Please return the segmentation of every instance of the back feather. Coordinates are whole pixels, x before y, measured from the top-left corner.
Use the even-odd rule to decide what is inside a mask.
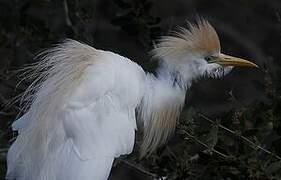
[[[20,176],[24,179],[34,180],[38,175],[46,157],[51,154],[53,149],[62,141],[65,135],[63,131],[58,131],[59,112],[63,109],[67,99],[75,88],[78,86],[80,78],[86,68],[95,62],[97,50],[89,46],[73,40],[67,40],[63,43],[56,46],[39,54],[38,57],[42,60],[25,68],[28,78],[35,78],[32,84],[27,89],[23,95],[22,102],[26,102],[25,109],[28,109],[28,123],[16,124],[13,126],[18,129],[20,133],[10,150],[8,156],[8,168],[7,177],[16,176]]]

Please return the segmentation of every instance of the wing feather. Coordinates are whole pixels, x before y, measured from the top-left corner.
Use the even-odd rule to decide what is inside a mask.
[[[141,86],[143,77],[145,74],[141,68],[126,58],[110,52],[98,50],[86,45],[69,39],[67,42],[46,52],[42,62],[38,63],[36,73],[43,71],[36,83],[27,90],[26,94],[34,93],[28,100],[33,98],[28,113],[13,124],[14,129],[20,131],[19,135],[9,151],[8,156],[8,169],[6,178],[11,179],[18,178],[22,180],[44,180],[48,179],[65,180],[70,177],[78,179],[105,179],[110,171],[113,160],[120,155],[129,153],[133,150],[136,126],[135,109],[142,96]],[[91,167],[97,167],[96,171],[85,173]],[[97,164],[104,161],[104,169]],[[67,168],[70,164],[73,171]]]

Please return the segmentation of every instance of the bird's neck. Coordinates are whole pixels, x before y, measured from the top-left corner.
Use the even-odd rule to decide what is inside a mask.
[[[140,106],[139,117],[144,123],[144,138],[141,149],[142,155],[149,154],[155,150],[159,146],[163,144],[173,132],[175,128],[177,119],[178,119],[183,106],[185,101],[185,95],[187,87],[186,81],[188,80],[182,77],[181,73],[176,71],[171,71],[164,66],[160,66],[157,70],[157,75],[147,74],[146,86],[145,93]]]
[[[172,87],[178,86],[182,88],[185,91],[191,86],[192,82],[195,78],[195,74],[193,72],[192,74],[194,68],[189,66],[187,67],[177,67],[171,66],[163,62],[164,63],[160,63],[160,64],[156,71],[156,76],[159,81],[162,81],[166,83],[171,84],[174,86]]]

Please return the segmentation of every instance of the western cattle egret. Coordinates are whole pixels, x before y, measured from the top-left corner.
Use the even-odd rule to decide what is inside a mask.
[[[103,180],[108,178],[114,158],[124,154],[131,154],[134,144],[137,124],[143,126],[144,137],[141,147],[141,156],[149,155],[159,146],[163,144],[173,132],[184,104],[186,91],[191,85],[192,81],[202,76],[219,78],[230,72],[233,66],[243,66],[258,67],[253,63],[243,59],[230,56],[221,53],[219,39],[213,27],[205,20],[201,19],[194,24],[190,24],[187,29],[181,28],[175,33],[169,36],[162,37],[158,44],[152,52],[154,56],[160,60],[159,66],[155,74],[147,73],[138,65],[129,59],[109,51],[99,50],[74,40],[68,40],[40,54],[41,61],[28,68],[33,70],[31,76],[36,78],[24,94],[25,100],[29,102],[27,113],[13,123],[12,128],[20,133],[9,150],[7,160],[8,166],[7,179],[28,180]]]

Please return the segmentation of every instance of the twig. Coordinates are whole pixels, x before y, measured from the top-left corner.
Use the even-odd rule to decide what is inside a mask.
[[[9,149],[10,148],[2,148],[4,149],[0,149],[0,153],[7,153]]]
[[[131,167],[132,167],[137,170],[154,178],[162,178],[157,175],[146,170],[141,167],[137,166],[137,165],[130,162],[126,160],[122,159],[120,159],[120,161],[126,164]]]
[[[24,112],[23,109],[17,106],[13,103],[11,102],[13,101],[6,99],[1,93],[0,95],[0,101],[3,105],[4,103],[4,106],[9,107],[11,107],[19,111]]]
[[[198,153],[190,157],[188,161],[191,162],[197,161],[199,158],[199,154]],[[208,153],[211,151],[208,149],[201,151],[204,153]]]
[[[0,111],[0,115],[7,116],[11,116],[15,114],[16,113],[8,112]]]
[[[259,145],[256,144],[247,138],[241,135],[238,135],[235,131],[231,130],[224,126],[218,123],[217,123],[204,115],[205,114],[199,113],[199,117],[200,116],[206,120],[213,124],[217,124],[218,126],[218,127],[239,138],[243,141],[248,143],[249,145],[250,143],[250,147],[251,147],[255,150],[259,149],[260,150],[261,150],[266,153],[274,157],[279,160],[281,160],[281,157],[264,148]]]
[[[169,146],[167,144],[166,149],[171,156],[176,160],[178,160],[178,159],[175,153],[171,150]]]
[[[69,16],[69,10],[67,2],[67,0],[63,0],[64,9],[65,13],[66,22],[67,26],[72,27],[72,23]]]
[[[184,133],[194,140],[194,141],[208,149],[208,150],[217,154],[224,158],[228,158],[230,157],[220,152],[213,148],[208,146],[208,145],[201,141],[197,138],[189,133],[187,131],[183,130]]]

